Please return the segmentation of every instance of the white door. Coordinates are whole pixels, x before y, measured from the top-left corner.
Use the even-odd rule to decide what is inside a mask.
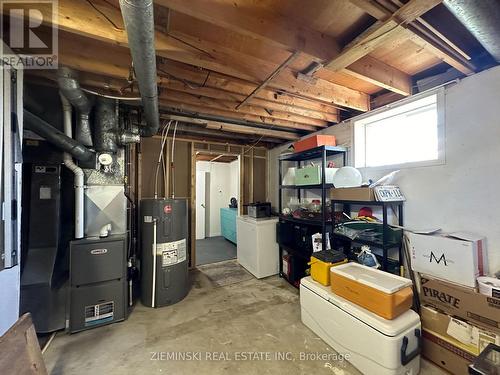
[[[205,171],[196,171],[196,206],[195,210],[196,218],[196,239],[205,239],[205,228],[206,206],[206,186]]]

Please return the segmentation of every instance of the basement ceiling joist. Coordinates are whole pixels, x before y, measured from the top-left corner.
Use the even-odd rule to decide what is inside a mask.
[[[229,163],[238,159],[238,156],[230,155],[223,155],[225,154],[218,155],[210,154],[206,154],[199,152],[196,156],[196,160],[199,161],[206,161],[224,163]]]
[[[370,102],[379,105],[386,100],[380,94],[387,90],[395,97],[408,96],[412,90],[412,76],[444,62],[469,75],[476,69],[471,63],[467,43],[460,43],[462,50],[447,39],[446,27],[439,26],[439,31],[432,25],[442,19],[446,25],[446,12],[438,12],[441,18],[428,18],[434,10],[424,15],[431,8],[442,9],[439,0],[308,0],[305,8],[302,0],[155,0],[157,68],[161,109],[165,114],[199,118],[203,123],[183,122],[182,134],[188,137],[235,137],[247,144],[267,138],[268,144],[288,140],[327,127],[353,115],[370,109]],[[59,30],[59,63],[80,71],[81,86],[115,95],[138,96],[137,84],[132,73],[130,55],[118,0],[58,0],[59,17],[54,21]],[[295,59],[271,79],[264,88],[242,106],[242,102],[292,55]],[[41,73],[52,79],[52,73]],[[40,75],[29,73],[28,77]]]
[[[198,66],[221,73],[258,83],[265,79],[277,66],[264,60],[255,59],[247,55],[242,55],[235,52],[231,54],[217,51],[206,52],[157,31],[156,36],[156,46],[158,56],[189,64]],[[78,2],[67,0],[59,0],[59,17],[57,23],[60,30],[117,45],[127,46],[127,41],[119,9],[102,0],[93,0],[94,5],[98,7],[116,26],[111,27],[109,20],[103,17],[84,1]],[[313,86],[303,82],[297,81],[294,73],[290,70],[285,70],[273,83],[272,87],[278,87],[293,93],[300,93],[306,96],[329,103],[364,111],[369,109],[369,98],[367,94],[338,85],[322,79]],[[45,11],[49,13],[49,8]],[[46,19],[50,19],[47,15]]]
[[[258,107],[251,107],[247,106],[238,111],[234,108],[238,102],[228,102],[183,93],[170,91],[169,93],[160,96],[160,103],[169,107],[189,110],[259,123],[280,128],[287,128],[311,131],[327,126],[327,121],[291,114],[289,115],[278,112],[276,117],[271,110],[267,111]],[[125,79],[129,74],[129,65],[130,57],[127,49],[117,46],[107,46],[102,43],[77,36],[68,37],[66,33],[61,32],[60,38],[61,42],[60,49],[60,63],[75,69],[123,80],[122,88],[128,84]],[[162,79],[159,86],[163,86]]]
[[[388,17],[377,22],[358,36],[357,38],[342,50],[340,54],[326,64],[327,68],[336,71],[343,69],[362,58],[383,44],[397,37],[401,32],[404,25],[412,21],[438,4],[443,0],[411,0]]]
[[[272,14],[268,11],[264,12],[253,12],[253,14],[246,10],[245,2],[241,0],[235,1],[219,1],[215,3],[204,0],[192,0],[188,2],[181,0],[155,0],[156,3],[174,10],[225,28],[230,30],[234,30],[253,38],[258,41],[264,42],[285,50],[301,51],[319,62],[329,61],[340,53],[341,47],[335,39],[327,35],[297,24],[292,20]],[[371,60],[371,64],[363,62],[349,68],[346,72],[353,71],[356,78],[362,78],[366,76],[367,80],[384,88],[393,89],[385,77],[377,73],[385,70],[394,70],[393,76],[405,76],[394,68],[382,63],[379,64],[376,60]],[[409,93],[409,86],[405,84],[394,87],[396,91]],[[371,69],[367,69],[366,66],[373,66],[373,74]]]
[[[474,73],[475,67],[469,62],[470,58],[466,53],[460,50],[450,41],[427,22],[420,17],[421,14],[416,14],[406,27],[414,34],[409,37],[411,37],[414,43],[461,72],[467,75]],[[385,1],[383,5],[371,0],[350,0],[360,8],[364,10],[378,20],[383,21],[391,17],[393,11],[395,15],[405,6],[402,2],[398,0],[393,1],[397,4]],[[432,4],[433,0],[429,0]]]

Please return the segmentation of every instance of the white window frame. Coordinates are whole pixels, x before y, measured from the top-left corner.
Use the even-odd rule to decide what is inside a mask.
[[[446,155],[445,151],[446,145],[445,132],[445,86],[432,90],[403,99],[397,102],[369,112],[351,119],[352,123],[351,131],[353,155],[353,165],[360,170],[388,170],[431,166],[442,165],[446,163]],[[365,130],[365,125],[381,119],[388,118],[407,111],[403,107],[431,96],[436,95],[437,120],[438,142],[438,158],[434,160],[429,160],[394,164],[378,166],[366,166],[365,161],[365,154],[366,145],[364,144]],[[355,147],[359,142],[363,142],[363,147]],[[358,161],[363,158],[363,163]]]

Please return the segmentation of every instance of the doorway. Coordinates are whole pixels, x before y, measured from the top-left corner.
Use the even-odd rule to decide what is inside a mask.
[[[197,152],[196,157],[196,205],[195,209],[196,219],[195,227],[196,233],[196,266],[236,259],[236,217],[238,213],[237,203],[240,199],[240,156],[235,154],[205,152]]]

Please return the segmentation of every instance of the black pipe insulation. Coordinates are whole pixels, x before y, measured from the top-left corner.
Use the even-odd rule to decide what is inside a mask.
[[[52,126],[44,120],[25,109],[23,110],[24,117],[24,122],[27,128],[34,132],[45,139],[49,142],[63,151],[68,153],[78,160],[83,161],[90,161],[95,155],[95,154],[77,141],[67,136],[62,132]]]

